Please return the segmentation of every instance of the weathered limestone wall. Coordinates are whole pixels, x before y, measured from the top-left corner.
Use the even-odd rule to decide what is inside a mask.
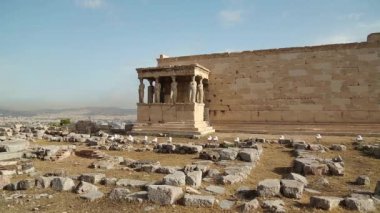
[[[178,122],[178,121],[191,122],[199,122],[203,121],[204,111],[203,104],[195,103],[197,104],[185,103],[178,103],[174,105],[172,104],[139,104],[138,107],[137,118],[138,122],[155,123]]]
[[[206,105],[210,110],[210,121],[215,122],[301,122],[310,123],[339,122],[380,123],[380,48],[379,35],[371,36],[369,42],[296,48],[290,48],[229,53],[163,58],[158,59],[158,66],[179,65],[197,63],[207,68],[211,71],[209,79],[209,90],[205,99]]]

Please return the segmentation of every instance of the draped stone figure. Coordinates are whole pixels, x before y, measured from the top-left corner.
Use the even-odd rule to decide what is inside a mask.
[[[192,76],[192,80],[189,85],[189,101],[190,103],[194,103],[196,102],[196,98],[197,82],[195,80],[195,76]]]
[[[203,85],[202,80],[203,80],[201,77],[199,84],[197,86],[197,102],[199,103],[203,103],[204,95]]]
[[[138,79],[140,80],[140,83],[138,91],[139,93],[139,103],[144,103],[144,94],[145,86],[143,82],[143,79],[142,78]]]
[[[161,84],[159,82],[159,78],[156,78],[155,83],[154,91],[155,97],[155,103],[160,103],[160,97],[161,93],[160,95],[161,89]]]
[[[175,76],[170,77],[172,78],[171,89],[170,93],[170,97],[171,103],[174,103],[175,104],[177,100],[177,84]]]
[[[152,85],[153,81],[154,80],[149,79],[149,83],[150,85],[148,87],[148,103],[153,103],[153,102],[154,86]]]

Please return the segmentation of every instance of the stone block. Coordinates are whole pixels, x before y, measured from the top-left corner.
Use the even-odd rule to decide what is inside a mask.
[[[184,199],[184,205],[187,206],[207,207],[211,207],[213,206],[215,202],[215,198],[214,196],[206,195],[195,195],[185,194]]]
[[[58,191],[71,191],[74,187],[75,186],[74,182],[71,178],[63,177],[57,177],[52,180],[51,185],[52,189]]]
[[[310,197],[310,205],[315,208],[320,209],[327,210],[331,210],[339,206],[340,204],[343,200],[343,198],[328,196],[314,196]]]
[[[285,197],[292,198],[300,199],[302,196],[304,188],[304,184],[296,180],[290,180],[282,179],[281,182],[281,192]]]
[[[184,186],[186,183],[186,176],[183,172],[179,171],[174,172],[176,173],[166,175],[163,179],[163,181],[165,185],[180,186]]]
[[[148,199],[153,202],[162,205],[168,205],[173,204],[179,199],[183,196],[183,191],[181,187],[178,187],[166,185],[149,185],[148,187],[147,185],[148,193]]]
[[[186,185],[188,185],[195,188],[199,188],[201,186],[202,182],[202,171],[191,171],[193,172],[188,172],[186,175]]]
[[[281,185],[280,184],[280,180],[278,179],[266,179],[264,180],[259,182],[257,187],[257,191],[259,195],[265,197],[276,196],[280,194]]]

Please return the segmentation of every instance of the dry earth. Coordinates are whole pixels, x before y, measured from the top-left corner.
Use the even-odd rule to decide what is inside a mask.
[[[70,192],[56,192],[49,189],[33,189],[20,192],[27,194],[38,194],[45,193],[52,194],[54,198],[29,199],[21,199],[10,201],[0,200],[0,206],[1,212],[26,212],[30,211],[53,212],[143,212],[151,207],[151,212],[218,212],[223,211],[216,205],[212,208],[206,208],[186,207],[181,205],[161,206],[147,202],[141,204],[121,202],[113,202],[106,198],[112,187],[101,186],[100,190],[107,195],[98,201],[90,202],[80,199],[78,195]],[[311,188],[321,191],[322,195],[341,196],[348,196],[353,189],[374,190],[376,182],[380,176],[380,160],[363,154],[352,146],[353,137],[345,137],[325,136],[320,143],[328,146],[332,144],[342,144],[347,145],[348,150],[343,152],[333,151],[317,154],[321,157],[330,158],[341,154],[345,163],[345,176],[326,176],[329,182],[329,186],[322,186],[317,183],[320,176],[307,176]],[[250,177],[242,183],[226,186],[227,191],[226,195],[217,197],[220,200],[224,198],[233,198],[235,190],[241,186],[248,186],[254,189],[258,182],[267,178],[280,178],[291,171],[292,162],[295,157],[290,149],[278,144],[263,144],[264,152],[256,168],[252,170]],[[105,170],[95,170],[87,167],[95,160],[74,156],[68,158],[58,162],[42,161],[37,159],[33,160],[36,170],[41,174],[48,172],[63,170],[69,175],[77,175],[87,172],[103,172],[108,177],[127,178],[145,180],[160,180],[165,175],[153,173],[137,172],[117,169]],[[198,160],[197,155],[161,154],[149,152],[106,151],[108,154],[136,159],[142,159],[159,160],[162,165],[182,166]],[[308,206],[310,194],[306,191],[301,200],[290,199],[282,197],[286,204],[287,212],[325,212],[321,210],[312,209]],[[262,137],[268,139],[277,139],[279,135],[263,135],[218,133],[219,140],[233,141],[234,137],[238,136],[242,139],[250,137]],[[357,186],[350,183],[359,175],[368,175],[371,180],[371,185],[367,187],[363,186]],[[173,142],[186,143],[184,142],[200,143],[205,142],[206,138],[195,140],[180,138],[173,138]],[[288,138],[305,140],[310,143],[315,143],[314,137],[307,135],[292,136]],[[367,137],[365,143],[374,143],[379,142],[379,138]],[[331,212],[348,212],[345,208],[339,207]],[[58,144],[55,142],[39,141],[35,144]],[[16,192],[2,191],[8,196]],[[26,176],[19,176],[11,181],[22,179]],[[78,149],[85,149],[85,146],[78,146]],[[163,143],[165,138],[159,138]],[[237,208],[231,212],[238,212]],[[203,187],[208,184],[203,182]]]

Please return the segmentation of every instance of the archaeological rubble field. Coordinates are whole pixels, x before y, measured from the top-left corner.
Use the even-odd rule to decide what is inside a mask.
[[[380,141],[378,137],[326,136],[317,137],[313,135],[268,135],[229,133],[216,133],[209,137],[190,138],[137,136],[110,134],[100,131],[92,135],[75,133],[56,128],[41,126],[28,127],[19,125],[8,129],[1,128],[0,157],[0,184],[3,189],[0,201],[0,208],[8,212],[24,212],[28,211],[45,212],[192,212],[196,211],[209,212],[221,211],[244,212],[374,212],[379,211],[380,187],[379,179],[380,169]]]

